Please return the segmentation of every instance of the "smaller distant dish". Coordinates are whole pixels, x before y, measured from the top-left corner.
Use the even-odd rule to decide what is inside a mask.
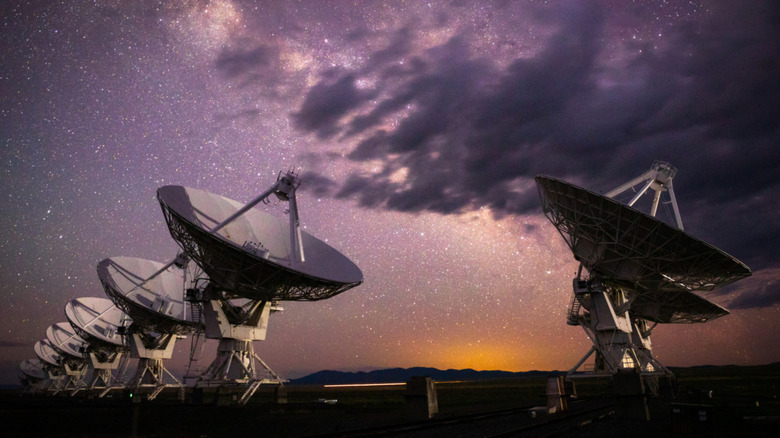
[[[185,334],[194,333],[200,324],[193,321],[192,306],[185,299],[184,293],[185,288],[183,272],[172,266],[160,274],[149,279],[154,274],[164,267],[163,263],[138,258],[124,257],[113,257],[102,260],[97,266],[98,276],[108,296],[137,324],[144,328],[158,333],[175,334]]]
[[[40,359],[26,359],[20,363],[20,368],[23,373],[28,376],[32,378],[39,379],[45,379],[47,376],[44,370],[43,363]]]
[[[41,340],[35,343],[34,349],[38,357],[47,364],[54,366],[61,366],[62,359],[62,355],[56,351],[48,340]]]
[[[60,322],[49,326],[46,332],[47,339],[56,350],[65,356],[69,356],[73,358],[83,358],[88,343],[78,335],[69,323],[65,322]]]
[[[90,346],[98,349],[115,350],[123,347],[123,339],[119,332],[121,327],[130,323],[129,318],[107,298],[85,297],[72,300],[65,305],[65,314],[72,327]]]

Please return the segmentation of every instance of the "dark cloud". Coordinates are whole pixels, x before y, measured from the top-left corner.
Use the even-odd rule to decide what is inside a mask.
[[[277,55],[274,50],[264,46],[259,46],[251,48],[240,48],[233,50],[226,50],[220,53],[215,62],[215,65],[219,71],[229,78],[233,78],[241,75],[249,71],[256,71],[266,67],[272,65]]]
[[[733,297],[726,306],[731,309],[744,309],[770,307],[780,303],[780,268],[772,268],[754,272],[753,276],[739,282],[734,285]]]
[[[375,62],[370,70],[382,71],[375,102],[368,104],[367,93],[354,88],[363,71],[343,72],[311,88],[296,119],[297,128],[324,136],[357,140],[349,158],[355,161],[380,160],[384,167],[375,174],[352,175],[336,193],[339,197],[356,199],[361,206],[413,212],[427,210],[447,214],[488,206],[498,215],[538,212],[539,204],[535,188],[527,183],[538,172],[573,181],[603,193],[648,169],[654,160],[667,160],[680,169],[674,184],[687,230],[722,247],[759,269],[780,261],[774,246],[780,220],[777,197],[780,160],[780,36],[778,6],[769,2],[750,8],[722,5],[696,22],[681,22],[656,42],[609,44],[606,24],[598,8],[581,4],[550,10],[544,19],[559,29],[533,57],[518,58],[504,68],[473,53],[467,37],[457,37],[403,64]],[[405,33],[399,33],[393,46],[381,50],[381,59],[404,53]]]
[[[326,196],[330,195],[337,183],[331,179],[312,172],[304,172],[301,176],[302,184],[300,188],[304,191],[310,192],[318,196]]]
[[[355,86],[355,76],[348,74],[331,82],[322,82],[311,88],[307,94],[300,110],[292,115],[296,127],[303,130],[315,132],[321,138],[327,138],[336,133],[339,120],[351,110],[357,107],[370,98],[370,94],[362,92]]]
[[[242,89],[246,96],[246,102],[251,105],[251,109],[244,109],[243,113],[251,112],[259,102],[267,104],[268,100],[286,98],[293,89],[298,90],[305,79],[306,73],[302,71],[292,72],[284,68],[280,57],[281,53],[278,47],[270,45],[260,44],[252,40],[239,40],[236,44],[223,48],[214,60],[214,66],[224,80],[233,84]]]

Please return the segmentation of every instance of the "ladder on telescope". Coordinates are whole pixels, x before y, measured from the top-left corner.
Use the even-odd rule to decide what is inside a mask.
[[[203,371],[200,362],[205,342],[203,338],[204,330],[199,328],[192,336],[190,358],[188,365],[187,372],[185,373],[184,380],[191,379],[196,379],[200,377]],[[203,322],[203,315],[201,303],[193,303],[192,308],[193,321]]]
[[[579,319],[581,308],[581,304],[577,297],[573,295],[571,304],[568,311],[567,318],[567,324],[569,325],[576,326],[580,325]]]

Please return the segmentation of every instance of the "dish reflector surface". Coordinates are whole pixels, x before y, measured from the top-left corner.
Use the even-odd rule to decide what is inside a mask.
[[[642,212],[606,197],[569,183],[545,176],[537,176],[536,181],[545,214],[556,227],[578,261],[603,282],[638,292],[639,296],[631,305],[632,314],[657,322],[702,322],[728,313],[725,309],[690,292],[712,290],[750,275],[750,269],[732,256],[686,233]]]
[[[37,379],[45,379],[46,375],[43,368],[43,364],[40,359],[26,359],[20,363],[20,368],[23,373],[28,376]]]
[[[108,296],[137,324],[147,329],[158,333],[175,334],[186,334],[195,332],[199,325],[193,322],[192,307],[184,298],[184,271],[173,266],[150,280],[146,280],[161,269],[164,264],[145,259],[126,257],[113,257],[102,260],[97,267],[98,275]]]
[[[60,322],[48,327],[46,334],[48,340],[54,348],[62,354],[76,358],[84,358],[83,352],[86,348],[87,344],[74,330],[70,324],[66,322]]]
[[[56,351],[48,340],[40,340],[34,345],[34,349],[36,354],[41,360],[50,365],[57,366],[61,366],[62,355]]]
[[[358,285],[363,281],[362,272],[354,263],[338,251],[305,231],[301,231],[305,262],[298,262],[290,255],[289,222],[255,209],[251,209],[212,235],[209,231],[243,207],[241,203],[209,192],[180,186],[166,186],[158,189],[158,197],[172,236],[191,258],[195,260],[207,274],[211,282],[226,291],[249,299],[278,300],[316,300],[328,298]]]
[[[120,309],[116,307],[109,298],[85,297],[72,300],[65,305],[65,314],[73,329],[86,341],[93,347],[100,349],[115,349],[122,346],[122,337],[118,332],[124,321],[127,317]]]

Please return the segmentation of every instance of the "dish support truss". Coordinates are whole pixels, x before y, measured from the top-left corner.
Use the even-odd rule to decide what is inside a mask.
[[[650,188],[655,192],[649,215],[655,217],[662,193],[668,192],[673,209],[676,225],[680,230],[684,230],[672,182],[677,170],[673,165],[663,161],[655,161],[648,171],[605,194],[606,197],[612,198],[628,190],[641,183],[645,184],[626,205],[633,206]]]

